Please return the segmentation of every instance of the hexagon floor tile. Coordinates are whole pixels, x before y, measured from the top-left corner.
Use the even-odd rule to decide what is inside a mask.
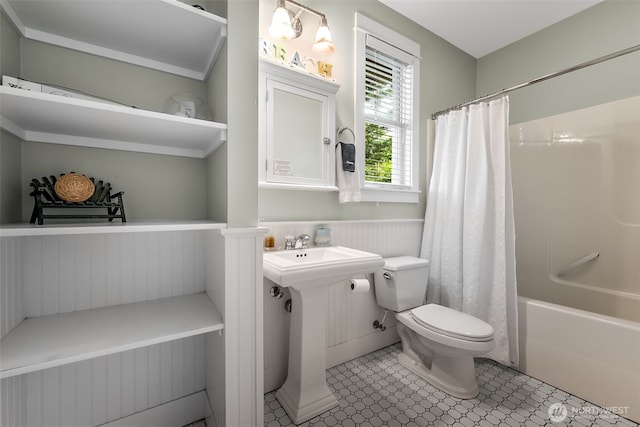
[[[545,383],[486,359],[476,359],[476,373],[481,392],[476,398],[468,400],[457,399],[435,388],[402,366],[397,361],[397,356],[401,351],[401,344],[396,344],[326,370],[328,385],[339,399],[339,406],[299,425],[305,427],[320,427],[329,426],[350,427],[407,426],[504,427],[575,426],[579,427],[602,426],[639,427],[637,424]],[[265,394],[264,415],[264,425],[268,427],[295,426],[275,398],[275,391]]]

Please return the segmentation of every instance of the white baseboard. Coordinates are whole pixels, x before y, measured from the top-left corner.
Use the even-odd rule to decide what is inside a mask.
[[[201,391],[149,409],[102,425],[102,427],[180,427],[204,418],[211,418],[211,413],[205,391]]]
[[[332,367],[356,358],[393,344],[400,341],[396,326],[392,326],[381,332],[376,332],[350,340],[346,342],[327,348],[326,360],[328,368]]]

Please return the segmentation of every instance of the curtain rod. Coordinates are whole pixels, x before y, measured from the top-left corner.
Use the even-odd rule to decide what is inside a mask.
[[[521,83],[511,87],[506,88],[454,106],[437,112],[433,113],[431,117],[434,121],[440,115],[480,102],[491,99],[516,90],[525,87],[563,75],[580,69],[616,58],[640,50],[640,45],[636,45],[629,48],[625,49],[597,58],[593,59],[571,67],[542,76],[526,82]]]

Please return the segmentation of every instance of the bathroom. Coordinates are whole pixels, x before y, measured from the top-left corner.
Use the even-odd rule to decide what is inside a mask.
[[[27,222],[34,202],[28,195],[30,179],[75,170],[110,179],[115,189],[125,191],[128,221],[209,222],[224,225],[182,230],[64,236],[51,242],[48,236],[3,235],[3,336],[7,317],[23,315],[11,309],[16,288],[4,286],[31,266],[25,259],[12,271],[11,266],[33,245],[40,255],[49,246],[94,266],[80,272],[127,282],[98,267],[97,256],[126,267],[146,283],[129,300],[108,291],[108,281],[94,280],[89,298],[94,307],[180,294],[150,284],[159,277],[154,271],[177,275],[196,266],[182,293],[205,291],[224,319],[224,331],[204,333],[204,338],[181,339],[168,348],[166,343],[2,379],[2,425],[101,425],[193,396],[178,413],[199,414],[176,425],[207,417],[207,425],[245,426],[267,424],[263,405],[287,375],[288,314],[283,307],[288,298],[275,299],[268,294],[273,285],[262,280],[262,248],[265,234],[273,235],[280,247],[286,234],[312,236],[321,225],[330,228],[332,243],[388,256],[418,255],[424,222],[428,172],[424,168],[432,154],[427,144],[427,119],[431,113],[484,94],[638,44],[638,2],[608,0],[477,59],[376,1],[309,1],[305,5],[325,13],[337,51],[322,60],[332,64],[332,77],[340,87],[335,95],[335,127],[355,127],[352,72],[354,13],[359,12],[420,43],[421,55],[418,202],[339,203],[336,191],[286,190],[259,186],[259,112],[255,95],[259,92],[258,39],[265,38],[276,1],[206,1],[205,9],[227,19],[226,38],[208,78],[181,77],[171,73],[22,37],[3,12],[1,19],[1,74],[61,86],[160,113],[172,92],[201,93],[208,101],[212,119],[227,124],[226,143],[204,158],[41,142],[38,137],[16,136],[2,122],[0,221],[3,224]],[[637,363],[633,372],[615,369],[619,363],[578,357],[587,341],[598,350],[601,342],[590,334],[611,322],[609,315],[621,319],[621,334],[603,332],[632,356],[638,321],[615,312],[615,306],[626,305],[626,312],[638,313],[638,272],[631,272],[625,289],[593,294],[592,282],[555,289],[546,269],[547,241],[535,240],[533,246],[517,246],[520,330],[525,331],[525,373],[583,399],[583,408],[631,406],[626,417],[638,423],[639,396],[635,390],[635,402],[616,400],[598,403],[590,385],[581,380],[593,376],[605,395],[613,395],[619,378],[638,378]],[[638,53],[620,58],[511,93],[510,125],[517,237],[563,223],[545,222],[527,205],[530,191],[545,199],[562,200],[561,189],[542,195],[543,189],[554,186],[548,180],[561,175],[563,164],[548,165],[544,144],[528,144],[517,125],[556,115],[640,96]],[[392,317],[384,331],[371,328],[374,320],[383,320],[373,292],[352,293],[345,285],[330,288],[331,311],[328,313],[326,367],[337,370],[348,361],[383,351],[398,342]],[[573,313],[575,316],[554,324],[575,324],[573,347],[548,353],[553,346],[541,340],[550,328],[539,320]],[[564,264],[600,250],[600,261],[606,260],[605,248],[580,248],[549,264],[558,272]],[[577,372],[551,369],[566,385],[553,384],[548,367],[563,356],[575,362]],[[200,255],[178,273],[163,270],[160,260]],[[172,392],[152,380],[153,373],[173,362]],[[638,179],[631,166],[615,167],[614,182]],[[635,208],[616,195],[615,202],[629,224]],[[43,268],[61,269],[61,259],[31,258]],[[614,310],[596,314],[592,302],[606,299]],[[131,267],[118,252],[133,246],[136,263]],[[310,43],[302,38],[286,46],[304,53]],[[164,252],[165,244],[195,248],[191,252]],[[624,256],[632,257],[633,230],[627,233]],[[315,27],[317,18],[305,12],[302,25]],[[101,380],[104,371],[120,372],[119,380]],[[586,165],[611,168],[584,154]],[[180,357],[194,357],[194,368],[185,369]],[[577,290],[586,300],[577,302],[565,289]],[[479,374],[490,376],[494,365],[485,365]],[[63,300],[46,314],[63,312]],[[616,154],[617,163],[636,154]],[[563,331],[550,343],[567,341]],[[623,294],[636,294],[624,302],[616,303]],[[624,269],[633,270],[633,262],[626,259]],[[535,275],[543,271],[539,290]],[[556,304],[570,308],[558,314]],[[633,382],[625,396],[633,398]],[[553,216],[548,204],[544,218]],[[610,200],[606,189],[599,197]]]

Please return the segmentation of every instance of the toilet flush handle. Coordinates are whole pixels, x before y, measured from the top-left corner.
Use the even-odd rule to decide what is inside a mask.
[[[389,280],[393,278],[391,274],[388,272],[384,272],[383,275],[384,278]]]

